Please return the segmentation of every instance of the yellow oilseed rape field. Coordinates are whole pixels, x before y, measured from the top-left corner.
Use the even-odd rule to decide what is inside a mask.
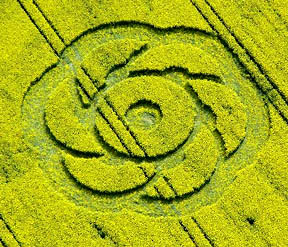
[[[276,0],[176,0],[170,1],[156,0],[1,0],[0,6],[0,247],[92,246],[173,247],[181,246],[202,247],[243,247],[288,246],[288,39],[288,2]]]

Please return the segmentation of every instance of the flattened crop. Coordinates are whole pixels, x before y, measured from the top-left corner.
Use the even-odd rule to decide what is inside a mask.
[[[277,1],[234,1],[186,0],[164,1],[152,0],[86,1],[18,0],[12,3],[6,0],[0,3],[0,47],[2,54],[0,61],[0,115],[0,246],[196,246],[288,246],[287,213],[288,165],[288,122],[287,55],[288,20],[283,9],[288,10],[288,5]]]

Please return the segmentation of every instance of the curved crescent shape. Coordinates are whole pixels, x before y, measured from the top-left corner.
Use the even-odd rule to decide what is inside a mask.
[[[136,188],[145,184],[154,174],[155,170],[154,165],[150,163],[146,163],[136,164],[130,161],[124,163],[116,166],[112,165],[105,164],[105,156],[98,158],[91,158],[89,159],[76,157],[65,154],[64,157],[64,163],[67,168],[72,176],[79,182],[84,185],[96,191],[108,193],[123,192]]]
[[[201,49],[197,48],[191,44],[187,44],[179,43],[175,42],[175,43],[164,45],[149,49],[146,53],[136,59],[130,66],[130,71],[134,71],[153,70],[163,71],[169,68],[174,67],[186,69],[190,74],[198,74],[211,75],[216,76],[220,78],[222,77],[221,71],[219,66],[215,59]]]
[[[103,154],[104,152],[101,146],[97,141],[94,135],[86,128],[82,125],[74,113],[75,105],[75,98],[77,101],[78,98],[75,87],[75,92],[73,92],[73,83],[75,83],[73,78],[68,78],[59,84],[53,93],[51,94],[45,109],[45,120],[48,127],[51,133],[59,142],[63,144],[68,148],[82,152],[87,153],[99,154]]]
[[[133,53],[142,49],[147,43],[147,42],[130,39],[121,39],[117,41],[110,41],[96,48],[90,52],[81,65],[86,72],[93,80],[98,88],[103,86],[106,77],[113,67],[121,64],[125,64]]]
[[[210,81],[206,80],[192,80],[188,82],[193,89],[195,91],[202,102],[210,107],[217,117],[216,122],[216,127],[219,131],[223,139],[226,150],[226,155],[228,155],[234,151],[239,146],[241,142],[244,138],[246,134],[246,130],[247,118],[245,110],[245,106],[241,103],[240,99],[236,93],[231,89],[224,85]]]
[[[163,171],[160,176],[155,182],[148,185],[146,190],[146,194],[151,197],[162,199],[171,199],[191,193],[202,186],[210,178],[213,173],[219,154],[217,146],[214,137],[209,129],[204,126],[196,136],[192,143],[185,149],[185,158],[183,162],[177,166]]]

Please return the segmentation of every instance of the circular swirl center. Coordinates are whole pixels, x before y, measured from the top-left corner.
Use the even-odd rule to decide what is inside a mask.
[[[191,96],[180,86],[169,80],[155,76],[140,76],[142,77],[129,78],[110,88],[98,102],[97,109],[99,113],[96,118],[96,126],[104,141],[118,151],[131,156],[144,157],[154,157],[159,155],[163,155],[174,150],[188,138],[193,128],[194,116],[195,116],[194,107]]]
[[[157,126],[160,122],[162,118],[162,113],[160,108],[159,105],[155,104],[152,102],[144,100],[139,100],[138,102],[130,106],[125,116],[128,122],[129,126],[133,126],[133,128],[137,128],[145,130],[147,130]]]

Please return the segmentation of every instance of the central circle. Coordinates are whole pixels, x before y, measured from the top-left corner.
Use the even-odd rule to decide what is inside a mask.
[[[119,152],[124,153],[130,156],[143,157],[154,157],[167,154],[174,150],[180,145],[186,141],[192,131],[194,126],[195,108],[192,98],[183,87],[170,80],[157,76],[143,76],[137,77],[129,78],[120,82],[107,90],[97,105],[97,109],[99,113],[96,118],[96,127],[105,142]]]
[[[138,102],[130,106],[125,116],[126,116],[127,122],[130,124],[128,125],[134,127],[132,128],[146,129],[150,129],[154,127],[160,123],[162,117],[162,113],[160,107],[156,104],[150,101],[144,100],[139,100]]]

